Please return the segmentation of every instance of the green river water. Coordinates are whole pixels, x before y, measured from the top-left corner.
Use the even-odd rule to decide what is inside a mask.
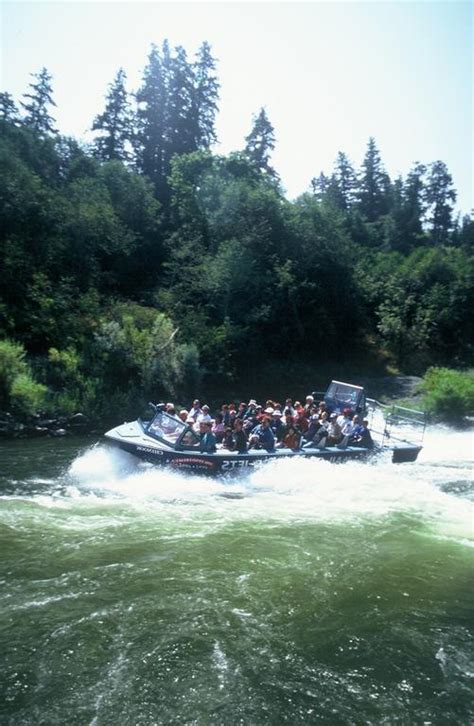
[[[284,460],[267,465],[241,479],[213,480],[137,465],[124,455],[80,439],[0,443],[0,696],[0,724],[35,724],[147,725],[156,724],[470,724],[474,723],[474,624],[472,434],[435,428],[428,430],[418,463],[396,466],[385,460],[337,465],[315,460]]]

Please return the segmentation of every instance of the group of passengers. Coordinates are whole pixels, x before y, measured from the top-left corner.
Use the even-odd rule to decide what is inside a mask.
[[[219,447],[239,453],[244,453],[250,449],[262,449],[268,452],[272,452],[280,448],[298,450],[317,447],[354,445],[369,448],[374,447],[367,420],[362,420],[347,407],[340,413],[329,411],[325,401],[315,402],[313,395],[307,395],[304,406],[301,402],[287,398],[284,406],[269,399],[263,407],[252,398],[248,403],[240,402],[237,407],[232,403],[222,405],[221,409],[212,416],[208,405],[203,405],[196,399],[189,411],[183,409],[177,414],[172,404],[167,405],[167,412],[176,415],[184,422],[191,426],[200,438],[200,451],[212,453]]]

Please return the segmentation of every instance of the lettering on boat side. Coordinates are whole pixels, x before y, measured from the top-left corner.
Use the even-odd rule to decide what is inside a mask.
[[[189,466],[191,468],[200,468],[198,467],[207,468],[212,468],[215,466],[214,462],[209,461],[195,458],[176,458],[170,461],[172,466],[183,467]]]
[[[247,460],[236,460],[234,461],[223,461],[222,464],[222,470],[226,470],[251,466],[254,464],[251,461]]]
[[[140,451],[147,453],[151,453],[157,456],[163,456],[163,451],[156,449],[155,449],[151,447],[137,446],[137,450]]]

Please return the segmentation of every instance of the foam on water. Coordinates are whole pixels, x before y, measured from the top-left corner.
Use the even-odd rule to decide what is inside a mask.
[[[451,483],[472,481],[471,458],[472,432],[455,432],[438,427],[427,432],[424,449],[417,463],[397,466],[382,458],[366,463],[351,461],[339,465],[308,459],[286,459],[268,462],[241,478],[224,480],[190,475],[137,463],[133,457],[105,447],[97,446],[87,451],[73,462],[68,473],[68,493],[71,498],[106,508],[114,501],[125,503],[130,510],[140,511],[144,517],[201,521],[212,527],[244,519],[261,519],[282,522],[289,521],[360,522],[368,518],[378,520],[397,513],[409,515],[421,520],[433,529],[433,534],[469,543],[473,540],[473,502],[448,488]]]

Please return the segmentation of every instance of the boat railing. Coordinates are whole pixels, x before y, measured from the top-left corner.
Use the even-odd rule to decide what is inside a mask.
[[[426,427],[426,414],[422,411],[408,408],[394,404],[384,404],[374,399],[366,398],[367,405],[372,417],[371,427],[371,431],[380,437],[382,445],[388,441],[396,441],[406,443],[410,443],[421,446],[423,441]],[[383,426],[382,430],[377,430],[376,413],[379,411],[382,415]]]

